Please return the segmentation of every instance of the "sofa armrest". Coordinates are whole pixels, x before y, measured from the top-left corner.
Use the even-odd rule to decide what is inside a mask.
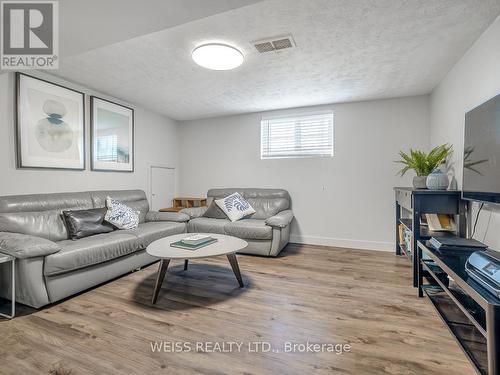
[[[266,224],[273,227],[284,228],[289,225],[293,218],[293,212],[290,210],[284,210],[273,216],[267,219],[266,220]]]
[[[44,238],[24,234],[7,232],[0,232],[0,252],[7,254],[20,259],[30,258],[49,255],[57,252],[61,250],[61,246],[54,242]]]
[[[207,206],[203,206],[201,207],[197,207],[185,208],[180,211],[182,213],[189,215],[190,219],[201,217],[204,215],[208,208]]]
[[[167,212],[149,211],[146,215],[146,222],[170,221],[173,222],[185,222],[189,221],[190,217],[186,214],[178,212]]]

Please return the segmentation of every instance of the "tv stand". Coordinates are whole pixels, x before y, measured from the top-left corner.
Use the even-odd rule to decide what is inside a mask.
[[[468,276],[465,270],[465,263],[471,253],[478,249],[464,250],[437,250],[419,241],[418,248],[429,258],[420,260],[421,267],[429,274],[425,284],[423,278],[419,279],[418,287],[428,298],[479,374],[488,375],[500,375],[500,299],[491,293],[474,280]],[[445,278],[447,283],[443,282]]]

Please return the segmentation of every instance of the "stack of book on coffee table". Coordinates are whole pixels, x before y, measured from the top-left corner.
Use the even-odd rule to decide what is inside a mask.
[[[218,241],[209,235],[201,234],[196,234],[185,238],[181,240],[170,244],[171,247],[173,247],[190,250],[196,250],[211,244]]]

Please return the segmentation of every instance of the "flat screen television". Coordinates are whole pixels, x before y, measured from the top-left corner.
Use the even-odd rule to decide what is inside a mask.
[[[463,176],[462,193],[464,199],[486,202],[500,203],[500,95],[497,96],[477,107],[469,112],[465,115],[465,128],[463,164]]]

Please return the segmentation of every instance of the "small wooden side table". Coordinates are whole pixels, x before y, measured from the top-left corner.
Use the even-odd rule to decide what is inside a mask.
[[[182,197],[178,198],[174,198],[173,201],[173,207],[165,208],[158,210],[161,212],[177,212],[183,209],[184,208],[199,207],[206,206],[206,198],[199,198]]]
[[[0,252],[0,264],[4,263],[11,262],[11,313],[9,314],[1,313],[0,311],[0,316],[3,317],[10,319],[14,318],[15,314],[15,297],[16,293],[15,284],[15,258],[9,255],[4,254]]]

